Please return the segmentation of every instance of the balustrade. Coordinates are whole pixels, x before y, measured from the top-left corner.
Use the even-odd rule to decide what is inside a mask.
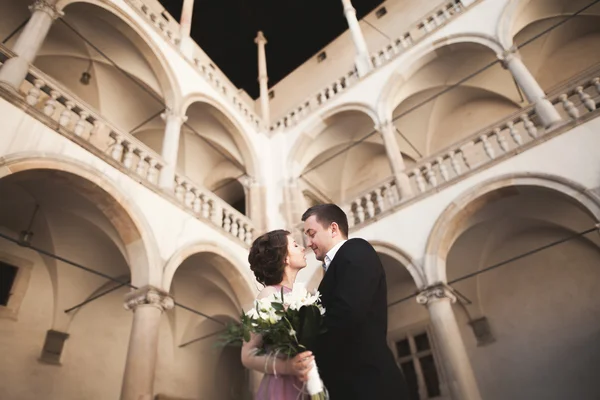
[[[527,146],[539,141],[551,131],[561,128],[570,121],[579,119],[597,110],[600,99],[600,68],[596,68],[583,77],[566,84],[550,92],[548,98],[565,120],[561,125],[546,130],[536,114],[533,106],[529,106],[497,123],[474,134],[445,150],[419,161],[408,174],[415,196],[424,196],[432,192],[441,185],[449,184],[473,171],[479,170],[489,165],[494,161],[520,153]],[[362,224],[374,219],[380,214],[397,206],[403,202],[411,199],[401,199],[388,194],[395,186],[395,182],[393,178],[384,183],[378,185],[354,199],[347,208],[351,226]]]
[[[42,121],[47,118],[53,122],[55,130],[112,164],[121,167],[124,173],[158,191],[157,183],[162,169],[165,164],[162,157],[130,134],[115,127],[96,113],[82,101],[48,76],[31,66],[28,74],[20,89],[25,103],[37,111],[30,114]],[[251,220],[237,211],[211,192],[200,188],[184,176],[177,174],[175,178],[176,185],[172,194],[175,201],[198,217],[208,221],[222,229],[247,245],[252,244],[254,229]],[[0,65],[14,54],[0,46]]]

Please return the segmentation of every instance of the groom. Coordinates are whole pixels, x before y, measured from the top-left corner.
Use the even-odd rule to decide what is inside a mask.
[[[325,274],[319,288],[326,311],[324,321],[327,331],[319,337],[314,352],[321,377],[333,400],[364,400],[368,399],[387,400],[408,400],[405,381],[386,342],[387,326],[387,290],[385,273],[377,253],[369,243],[362,239],[348,239],[348,224],[346,214],[335,204],[324,204],[311,207],[302,216],[307,244],[314,252],[317,259],[323,262]]]

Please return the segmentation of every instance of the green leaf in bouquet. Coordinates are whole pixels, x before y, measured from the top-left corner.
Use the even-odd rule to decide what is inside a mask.
[[[284,311],[284,305],[282,303],[278,302],[271,302],[271,306],[277,311]]]

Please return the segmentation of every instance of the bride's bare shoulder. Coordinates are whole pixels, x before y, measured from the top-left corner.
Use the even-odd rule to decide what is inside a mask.
[[[269,296],[273,294],[278,292],[278,288],[274,286],[267,286],[263,289],[262,289],[260,293],[258,294],[257,299],[261,299]]]

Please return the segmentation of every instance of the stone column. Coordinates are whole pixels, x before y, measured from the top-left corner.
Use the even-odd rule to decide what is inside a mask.
[[[184,0],[183,4],[181,17],[180,22],[180,48],[186,55],[193,56],[193,42],[190,36],[191,30],[192,18],[193,14],[194,0]]]
[[[402,199],[406,198],[412,195],[412,189],[410,185],[409,179],[405,172],[405,164],[397,141],[396,132],[396,128],[393,122],[388,121],[375,128],[382,134],[382,135],[386,151],[399,193],[399,198]]]
[[[267,41],[261,30],[259,31],[255,40],[258,46],[258,70],[259,72],[258,79],[260,87],[260,95],[262,118],[264,123],[268,128],[270,125],[270,109],[268,93],[268,79],[265,46]]]
[[[162,156],[166,164],[162,170],[160,175],[159,186],[164,189],[172,189],[174,185],[175,170],[176,170],[179,146],[181,130],[182,125],[187,121],[187,116],[182,116],[171,111],[167,111],[161,115],[162,119],[166,122],[166,125],[162,148]]]
[[[451,304],[455,302],[456,298],[445,284],[440,284],[426,289],[417,296],[417,303],[426,305],[430,315],[431,324],[435,335],[435,342],[439,348],[452,399],[461,400],[482,400],[475,377]]]
[[[147,286],[127,294],[125,302],[125,308],[134,312],[132,329],[130,337],[121,395],[121,400],[153,399],[153,388],[158,347],[160,319],[163,311],[173,308],[175,301],[165,292],[155,287]]]
[[[502,62],[504,68],[508,69],[523,92],[529,103],[533,104],[537,114],[546,128],[561,121],[561,117],[550,101],[546,99],[546,95],[534,77],[525,65],[516,49],[512,49],[503,53]]]
[[[56,8],[56,0],[36,0],[34,4],[29,7],[32,14],[30,19],[19,36],[12,50],[17,56],[8,60],[0,69],[0,82],[17,91],[27,75],[30,65],[34,60],[45,39],[54,20],[63,15],[61,11]]]
[[[356,16],[356,11],[352,5],[350,0],[341,0],[344,8],[344,13],[347,20],[356,51],[355,62],[358,74],[361,77],[367,74],[372,68],[372,63],[366,43]]]
[[[247,175],[244,175],[237,180],[243,185],[246,203],[246,216],[251,219],[257,232],[263,232],[266,226],[265,217],[266,219],[264,206],[265,204],[263,193],[263,188],[258,183],[256,179]]]

